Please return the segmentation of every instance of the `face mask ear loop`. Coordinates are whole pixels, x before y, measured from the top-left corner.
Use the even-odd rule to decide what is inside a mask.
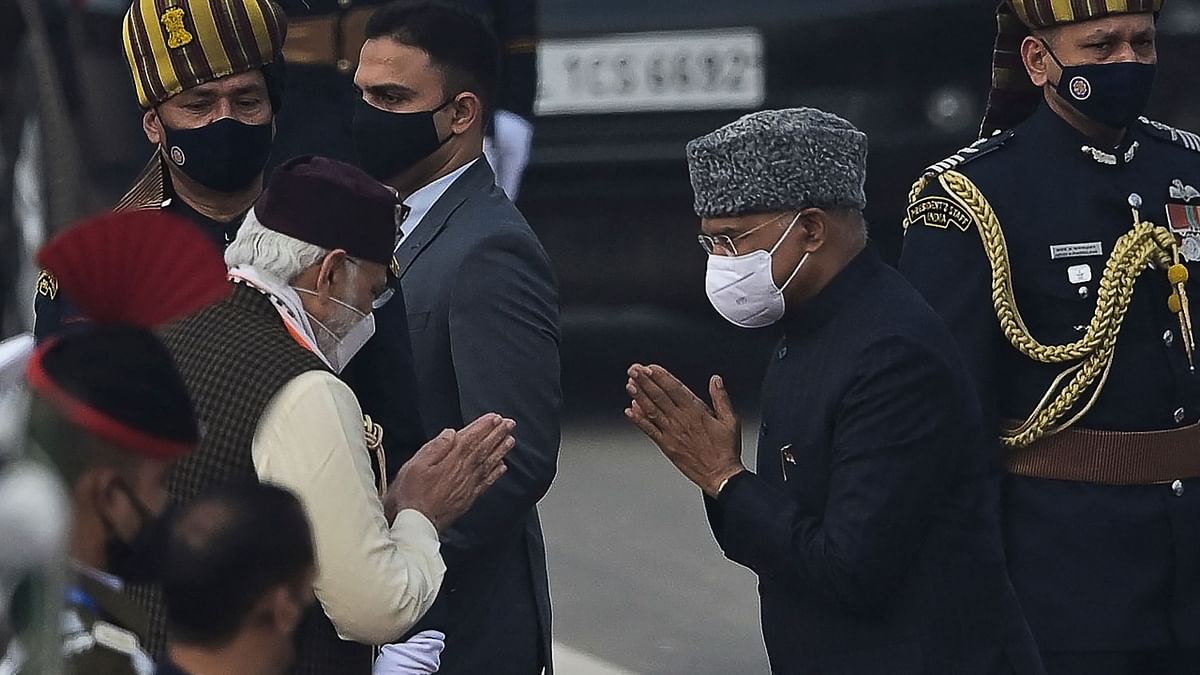
[[[767,252],[772,256],[782,244],[782,243],[790,233],[798,222],[801,215],[802,214],[798,212],[785,231],[777,241],[775,245]]]
[[[1057,56],[1049,44],[1045,39],[1039,38],[1039,40],[1043,45],[1047,52],[1060,69],[1060,78],[1059,83],[1051,83],[1054,87],[1058,87],[1063,75],[1067,68]]]
[[[1057,56],[1047,41],[1044,39],[1039,38],[1039,40],[1043,45],[1048,53],[1054,61],[1061,69],[1067,68]]]
[[[341,340],[342,338],[324,324],[309,313],[305,312],[309,320],[327,333],[336,340]]]
[[[349,304],[331,295],[330,300],[342,307],[351,311],[358,315],[361,319],[365,319],[368,315]],[[337,339],[338,336],[321,322],[306,311],[311,321]],[[315,297],[319,297],[319,294],[311,290],[297,287],[292,287],[294,291]]]
[[[806,252],[792,273],[780,289],[780,293],[784,292],[797,275],[809,258],[812,252]]]
[[[355,307],[335,297],[330,296],[330,299],[335,303],[344,308],[353,312],[361,319],[366,319],[368,315]]]
[[[779,290],[781,294],[797,275],[811,254],[811,252],[806,252],[791,274]],[[772,256],[790,233],[799,220],[801,213],[797,213],[794,219],[774,246],[769,252]]]

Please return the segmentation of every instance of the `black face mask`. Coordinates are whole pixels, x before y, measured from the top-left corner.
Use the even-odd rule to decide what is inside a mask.
[[[177,129],[164,126],[164,145],[166,157],[190,179],[212,190],[229,193],[246,189],[262,173],[271,151],[273,136],[272,124],[249,125],[232,118],[222,118],[206,126],[194,129]]]
[[[123,482],[118,484],[142,519],[142,527],[132,541],[124,541],[106,518],[104,522],[109,537],[105,545],[109,572],[130,583],[148,583],[157,580],[165,561],[169,538],[171,518],[170,510],[156,517]]]
[[[385,181],[400,175],[431,155],[452,138],[452,133],[444,139],[439,138],[433,116],[454,101],[453,97],[437,107],[427,111],[399,113],[378,109],[361,99],[357,100],[353,123],[353,138],[358,166],[378,180]]]
[[[1156,65],[1129,61],[1123,62],[1069,66],[1064,65],[1046,43],[1046,50],[1063,71],[1056,88],[1058,95],[1066,102],[1086,117],[1113,129],[1123,129],[1137,119],[1144,111],[1151,94],[1156,73]]]

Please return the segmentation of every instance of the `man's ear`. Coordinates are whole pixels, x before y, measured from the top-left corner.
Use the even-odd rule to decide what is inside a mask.
[[[1044,41],[1034,36],[1027,36],[1022,43],[1020,49],[1023,64],[1034,85],[1041,89],[1050,81],[1057,68]]]
[[[150,109],[145,112],[143,118],[143,130],[148,140],[156,146],[161,145],[163,141],[164,135],[161,120],[158,115],[156,110]]]
[[[290,635],[296,631],[303,619],[306,608],[299,603],[294,589],[287,585],[280,585],[270,590],[262,601],[263,615],[267,617],[273,631],[277,632],[282,635]]]
[[[76,483],[74,495],[80,508],[92,512],[113,526],[121,529],[130,506],[127,495],[122,495],[122,491],[118,486],[121,477],[115,468],[104,466],[98,466],[86,470]],[[133,533],[120,532],[119,535],[126,536]]]
[[[346,252],[341,249],[336,249],[328,254],[321,263],[318,273],[314,290],[322,303],[328,302],[333,295],[334,285],[345,284],[346,266]]]
[[[482,120],[483,112],[482,102],[477,95],[471,92],[463,92],[446,108],[451,112],[450,129],[456,136],[465,133],[474,125],[478,124],[482,125],[484,121]]]
[[[818,208],[809,208],[800,212],[796,227],[804,230],[807,243],[804,248],[807,252],[811,253],[821,248],[825,243],[828,236],[830,215],[825,210]]]

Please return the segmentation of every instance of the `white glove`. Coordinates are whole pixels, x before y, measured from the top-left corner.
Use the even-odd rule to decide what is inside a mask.
[[[529,161],[533,132],[533,125],[520,115],[504,110],[497,110],[494,117],[492,136],[485,140],[485,153],[497,176],[497,183],[513,201],[517,199],[524,171]]]
[[[407,641],[402,643],[384,645],[374,665],[373,675],[432,675],[440,669],[440,655],[444,648],[445,635],[437,631],[424,631],[415,635]]]

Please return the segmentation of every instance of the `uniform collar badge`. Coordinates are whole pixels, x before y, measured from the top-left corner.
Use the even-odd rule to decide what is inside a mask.
[[[1098,163],[1110,166],[1116,166],[1120,164],[1128,164],[1132,162],[1140,145],[1138,141],[1133,141],[1123,154],[1119,155],[1090,146],[1085,145],[1080,148],[1081,152],[1089,156],[1094,161]]]

